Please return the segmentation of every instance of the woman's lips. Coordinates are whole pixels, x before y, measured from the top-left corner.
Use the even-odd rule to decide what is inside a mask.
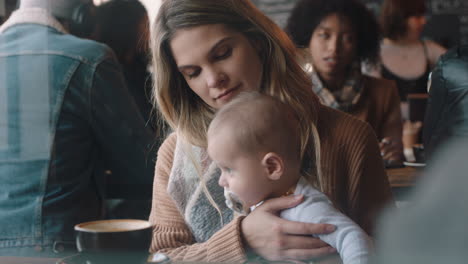
[[[327,57],[329,58],[324,58],[324,61],[328,64],[338,64],[339,60],[338,58],[334,57]]]
[[[229,89],[217,97],[216,96],[216,100],[225,100],[229,98],[233,93],[235,91],[241,86],[239,85],[233,88]]]

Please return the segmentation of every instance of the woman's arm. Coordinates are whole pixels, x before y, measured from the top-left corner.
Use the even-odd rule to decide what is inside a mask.
[[[373,130],[369,124],[344,113],[323,106],[319,113],[319,121],[317,125],[321,140],[322,169],[323,173],[323,191],[333,202],[335,206],[353,220],[370,235],[372,235],[377,216],[386,205],[393,202],[393,198],[384,167],[383,161],[381,157],[377,139]]]
[[[381,131],[379,133],[382,139],[379,144],[380,150],[384,160],[390,160],[403,161],[402,125],[402,120],[400,106],[400,100],[395,82],[394,81],[378,80],[378,83],[382,86],[378,90],[384,92],[379,95],[382,100],[381,102],[383,111],[382,126],[380,127]],[[376,101],[380,101],[377,97]]]
[[[367,125],[360,133],[355,135],[347,159],[350,165],[348,179],[348,199],[350,202],[350,213],[352,217],[368,234],[372,236],[376,221],[383,208],[390,206],[394,206],[394,201],[389,182],[384,167],[376,137],[370,126]]]

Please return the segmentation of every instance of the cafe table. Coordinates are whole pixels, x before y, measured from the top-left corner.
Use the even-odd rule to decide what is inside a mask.
[[[420,168],[406,166],[401,168],[395,168],[387,169],[386,171],[389,182],[396,196],[400,193],[406,191],[412,187],[413,187],[418,178],[422,174],[422,169]],[[54,264],[60,259],[48,258],[39,258],[17,257],[8,257],[0,256],[0,264]]]
[[[416,183],[423,172],[424,167],[414,167],[406,166],[401,168],[396,168],[386,169],[387,176],[395,199],[397,203],[397,206],[407,203],[407,199],[406,197],[409,192]]]
[[[422,169],[417,167],[412,167],[407,166],[400,168],[396,168],[386,169],[387,176],[391,187],[394,188],[399,188],[412,187],[415,183],[422,171]]]
[[[0,264],[54,264],[60,259],[50,258],[45,258],[25,257],[16,257],[0,256]]]

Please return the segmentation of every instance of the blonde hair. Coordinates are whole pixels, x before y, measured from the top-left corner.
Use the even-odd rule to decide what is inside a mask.
[[[171,0],[163,2],[152,28],[152,41],[154,87],[153,92],[154,104],[158,106],[160,113],[175,132],[190,143],[197,146],[206,147],[206,138],[207,130],[215,111],[194,93],[187,84],[178,70],[170,48],[170,42],[172,37],[178,30],[213,24],[222,24],[231,29],[244,34],[246,38],[261,47],[258,52],[264,66],[260,91],[274,97],[291,106],[299,117],[299,128],[301,157],[308,163],[304,167],[307,172],[314,171],[320,171],[319,161],[320,152],[318,135],[315,126],[319,102],[312,90],[312,86],[308,77],[296,61],[297,50],[286,34],[273,22],[262,13],[248,0]],[[321,181],[317,178],[316,188],[320,186]],[[322,174],[312,173],[318,176]]]

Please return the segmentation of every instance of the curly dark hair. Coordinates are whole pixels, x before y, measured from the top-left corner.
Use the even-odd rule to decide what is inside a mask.
[[[407,31],[407,19],[412,16],[418,16],[426,14],[426,6],[424,0],[384,0],[380,12],[380,22],[382,30],[383,36],[391,39],[396,40],[404,35]]]
[[[348,19],[356,33],[357,41],[356,54],[361,61],[373,64],[377,63],[379,59],[381,35],[378,23],[375,17],[371,11],[367,9],[365,5],[355,0],[301,0],[296,3],[288,19],[285,30],[291,38],[298,48],[304,48],[308,46],[312,35],[316,28],[321,22],[325,18],[330,15],[336,14],[340,17]]]

